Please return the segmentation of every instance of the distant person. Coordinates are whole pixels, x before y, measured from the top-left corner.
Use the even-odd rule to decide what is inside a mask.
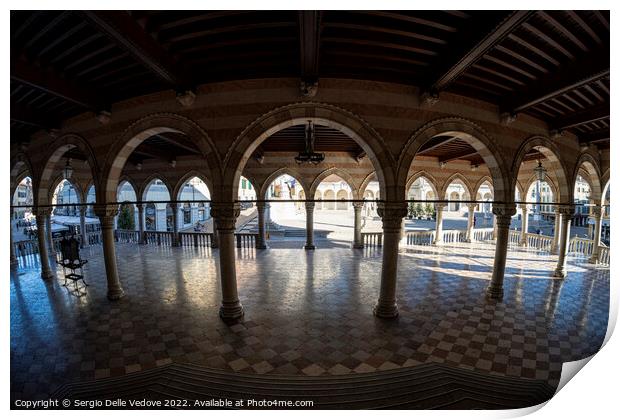
[[[474,216],[473,221],[473,225],[474,229],[476,227],[476,223],[477,221],[476,216]]]

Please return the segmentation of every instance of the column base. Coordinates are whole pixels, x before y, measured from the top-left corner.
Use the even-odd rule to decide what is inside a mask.
[[[240,318],[244,316],[244,311],[242,306],[239,301],[231,303],[226,303],[222,302],[219,311],[219,316],[224,320],[235,320]]]
[[[353,244],[352,247],[354,249],[363,249],[364,247],[364,245],[362,244]]]
[[[124,297],[125,294],[123,288],[119,288],[114,290],[109,290],[107,294],[107,298],[111,301],[115,301],[120,299]]]
[[[398,308],[396,303],[386,303],[379,301],[378,302],[373,309],[373,313],[376,317],[383,318],[395,318],[399,316]]]
[[[503,299],[503,295],[504,293],[503,288],[499,288],[490,286],[487,290],[486,295],[487,298],[493,300],[501,300]]]
[[[305,245],[304,248],[306,250],[314,250],[316,249],[315,245]]]
[[[258,249],[267,249],[267,245],[265,244],[256,244],[255,248]]]
[[[42,271],[41,276],[42,279],[45,280],[49,280],[55,277],[53,271],[49,270],[51,271]]]
[[[567,274],[567,270],[565,268],[559,269],[561,268],[556,268],[553,275],[554,278],[563,279],[565,278]]]
[[[599,262],[599,256],[597,255],[593,255],[589,258],[588,262],[591,264],[598,264]]]
[[[465,239],[465,241],[463,242],[468,243],[472,243],[473,242],[472,239]]]
[[[439,241],[438,242],[437,240],[433,242],[433,245],[441,245],[445,242],[443,240]]]

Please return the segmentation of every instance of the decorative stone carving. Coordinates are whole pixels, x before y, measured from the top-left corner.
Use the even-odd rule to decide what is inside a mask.
[[[196,96],[195,92],[194,92],[190,90],[189,90],[181,92],[177,92],[176,98],[178,103],[180,104],[184,107],[190,107],[194,104]]]
[[[119,209],[117,205],[103,204],[94,204],[93,209],[95,214],[100,220],[101,228],[104,229],[109,228],[114,229],[114,218],[118,215]]]
[[[311,201],[306,201],[305,204],[305,208],[308,210],[313,210],[315,207],[315,202]]]
[[[501,114],[500,115],[500,123],[503,125],[508,125],[512,123],[517,120],[517,114],[515,113],[505,112]]]
[[[379,202],[377,206],[377,211],[378,215],[382,218],[384,231],[393,231],[400,232],[402,219],[407,215],[407,208],[406,203],[383,203]]]
[[[436,91],[425,91],[420,93],[420,105],[423,106],[432,106],[436,104],[439,100],[439,93]]]
[[[37,218],[43,218],[51,215],[52,211],[52,207],[36,207],[33,212]]]
[[[103,110],[97,113],[96,118],[102,125],[106,125],[110,123],[111,119],[111,112]]]
[[[314,82],[302,81],[301,80],[300,87],[301,96],[305,98],[311,98],[315,96],[318,90],[318,82]]]
[[[215,218],[218,231],[227,231],[234,232],[236,225],[236,221],[240,214],[240,207],[239,203],[212,203],[211,208],[211,215]]]
[[[496,217],[495,216],[496,223],[498,228],[505,228],[510,226],[512,217],[516,212],[516,204],[493,204],[493,213]]]
[[[356,209],[362,209],[364,205],[364,203],[362,202],[353,202],[352,205],[353,208]]]

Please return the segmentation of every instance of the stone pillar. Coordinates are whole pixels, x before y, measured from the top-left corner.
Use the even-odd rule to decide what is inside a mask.
[[[353,248],[358,249],[362,249],[364,246],[362,240],[361,229],[362,209],[364,203],[360,202],[355,202],[351,204],[353,204],[354,214],[354,233]]]
[[[81,205],[80,210],[80,231],[81,235],[80,248],[84,248],[85,245],[87,241],[86,230],[85,218],[86,212],[86,207]]]
[[[212,222],[213,231],[212,234],[212,240],[211,247],[214,248],[219,248],[219,235],[217,229],[217,222],[215,218],[214,218],[212,214],[212,210],[211,208]]]
[[[168,204],[171,206],[172,214],[173,234],[172,232],[172,246],[175,247],[179,246],[179,242],[178,237],[179,239],[178,230],[178,217],[179,205],[176,203],[170,203],[172,204]]]
[[[383,222],[383,235],[382,266],[380,292],[378,301],[374,308],[374,315],[383,318],[393,318],[398,316],[398,308],[396,302],[397,269],[398,261],[398,252],[400,239],[401,219],[406,216],[407,212],[406,203],[379,203],[377,210]]]
[[[493,228],[492,235],[492,240],[497,240],[498,231],[497,218],[496,216],[495,218],[495,213],[493,213],[493,219],[492,224]]]
[[[146,240],[144,226],[145,222],[144,217],[145,204],[137,204],[138,214],[139,239],[139,244],[144,244],[146,243],[145,238]]]
[[[527,206],[528,205],[524,204],[520,206],[521,214],[521,230],[520,245],[523,246],[528,246],[527,235],[529,222],[528,217],[528,211]]]
[[[554,212],[555,216],[554,227],[554,234],[552,243],[551,248],[551,253],[553,254],[557,254],[558,252],[559,242],[560,238],[561,214],[558,206],[556,206]]]
[[[590,258],[589,262],[595,264],[599,263],[600,244],[601,232],[602,228],[603,212],[603,208],[599,206],[593,206],[591,209],[591,213],[595,221],[594,227],[593,248],[592,255]]]
[[[16,258],[12,233],[13,231],[13,219],[11,215],[10,228],[10,262],[11,266],[14,266],[18,264],[17,258]]]
[[[512,216],[516,213],[516,208],[514,204],[495,204],[493,207],[493,213],[495,217],[497,228],[497,233],[496,246],[493,271],[490,284],[487,290],[487,297],[491,299],[496,299],[501,300],[503,296],[503,284],[509,238],[509,230]]]
[[[240,207],[238,203],[213,203],[211,211],[216,223],[219,240],[219,262],[221,286],[222,298],[222,302],[219,313],[221,318],[226,319],[236,319],[243,316],[243,308],[238,297],[236,277],[235,252],[235,239],[234,235],[236,226],[236,220],[240,213]]]
[[[306,212],[306,243],[303,249],[310,250],[315,249],[314,240],[313,223],[313,216],[315,204],[314,202],[305,202]]]
[[[568,205],[564,206],[561,206],[559,210],[561,215],[560,238],[558,248],[558,262],[554,273],[554,277],[559,278],[563,278],[567,275],[565,264],[570,241],[570,228],[571,222],[575,209],[574,205]]]
[[[114,230],[115,218],[118,213],[118,206],[114,205],[94,204],[94,211],[100,221],[101,230],[103,245],[102,243],[107,282],[107,296],[109,300],[118,300],[124,296],[124,292],[121,285],[118,273],[115,246]]]
[[[258,249],[267,249],[266,240],[266,226],[265,222],[266,202],[257,202],[256,205],[257,209],[258,225],[258,235],[256,247]]]
[[[50,266],[49,255],[49,245],[47,239],[47,224],[46,219],[48,219],[51,212],[51,208],[40,208],[35,210],[37,229],[37,236],[41,268],[41,279],[50,279],[54,277],[54,274]]]
[[[478,204],[474,203],[469,203],[468,206],[468,221],[466,235],[466,242],[470,243],[474,241],[474,222],[475,210]]]
[[[443,218],[443,211],[444,205],[443,203],[441,204],[436,204],[436,220],[435,239],[434,244],[439,244],[443,243],[443,230],[442,226]]]
[[[52,212],[50,208],[50,211],[45,213],[44,217],[45,225],[45,230],[46,238],[50,255],[54,254],[54,248],[53,244],[52,229],[51,218]]]

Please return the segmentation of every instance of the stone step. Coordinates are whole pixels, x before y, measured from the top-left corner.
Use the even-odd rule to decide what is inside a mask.
[[[300,376],[243,374],[188,364],[175,364],[119,377],[63,385],[53,393],[53,398],[103,399],[115,398],[128,399],[140,396],[152,399],[175,398],[191,400],[208,400],[213,398],[242,399],[313,400],[316,408],[488,408],[512,408],[529,406],[546,401],[553,395],[554,389],[544,381],[540,381],[494,375],[488,375],[432,363],[409,368],[403,368],[374,373],[311,377]]]

